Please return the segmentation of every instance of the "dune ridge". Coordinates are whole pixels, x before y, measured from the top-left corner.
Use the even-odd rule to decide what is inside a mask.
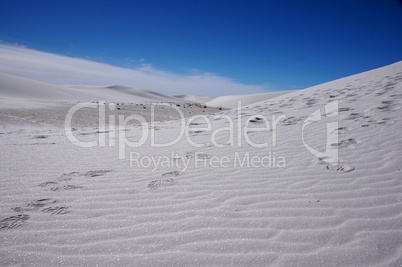
[[[25,106],[30,107],[34,107],[44,103],[50,104],[54,103],[59,104],[61,101],[73,103],[79,101],[97,101],[104,100],[110,102],[131,102],[135,103],[154,102],[176,102],[180,103],[185,102],[179,98],[150,90],[137,87],[130,87],[121,85],[103,86],[85,86],[57,85],[49,84],[29,79],[6,74],[0,72],[0,100],[4,106],[18,108],[22,107],[18,103],[23,101]]]

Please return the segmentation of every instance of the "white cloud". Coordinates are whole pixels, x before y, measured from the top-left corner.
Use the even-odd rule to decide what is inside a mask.
[[[153,68],[152,65],[153,64],[141,64],[141,68],[137,69],[140,71],[150,73],[155,70]]]
[[[63,56],[39,51],[20,46],[0,44],[0,72],[33,79],[54,84],[93,85],[105,85],[120,84],[130,86],[135,86],[153,90],[168,94],[192,94],[214,96],[241,94],[250,94],[266,92],[269,88],[268,84],[260,85],[248,85],[238,82],[233,79],[206,72],[204,73],[194,71],[188,75],[182,75],[156,69],[152,64],[143,64],[136,69],[128,69],[109,65],[88,60]]]

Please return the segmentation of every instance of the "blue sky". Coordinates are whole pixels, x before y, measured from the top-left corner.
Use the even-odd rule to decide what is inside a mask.
[[[382,0],[292,1],[288,0],[276,1],[177,0],[111,1],[64,1],[0,0],[0,38],[3,44],[24,46],[31,50],[89,60],[134,70],[152,68],[154,72],[175,77],[211,76],[245,86],[244,93],[252,92],[300,89],[390,64],[402,60],[402,4],[396,0]],[[190,85],[188,91],[170,89],[170,93],[193,93]],[[204,92],[217,95],[230,93],[230,88],[223,91]],[[62,83],[78,83],[72,79]],[[238,88],[234,93],[241,93],[242,88]],[[197,88],[196,93],[202,94],[202,90]],[[257,90],[248,90],[249,86]]]

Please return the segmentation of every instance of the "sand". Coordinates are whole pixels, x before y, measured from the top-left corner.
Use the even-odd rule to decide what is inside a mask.
[[[402,61],[390,66],[287,94],[237,109],[204,111],[199,107],[193,107],[201,117],[194,118],[188,113],[184,119],[189,129],[171,146],[157,147],[151,143],[151,132],[159,146],[175,140],[184,124],[173,116],[175,109],[167,112],[159,102],[156,112],[161,119],[153,124],[147,119],[146,128],[135,121],[118,125],[118,115],[128,116],[133,113],[147,117],[132,100],[123,102],[126,114],[121,110],[108,111],[105,126],[98,125],[95,113],[82,109],[72,116],[73,134],[80,142],[72,144],[64,127],[65,112],[78,102],[66,102],[63,107],[59,101],[49,99],[47,108],[37,108],[38,100],[26,98],[35,107],[22,108],[18,98],[14,98],[13,107],[2,108],[0,112],[0,164],[0,266],[83,266],[379,266],[400,266],[402,262],[402,185],[401,176]],[[129,147],[139,141],[147,130],[146,139],[139,147]],[[92,147],[78,147],[93,141],[98,143]]]

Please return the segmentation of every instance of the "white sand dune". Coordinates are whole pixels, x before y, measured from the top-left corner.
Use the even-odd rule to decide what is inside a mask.
[[[47,84],[45,83],[11,75],[0,73],[0,97],[5,98],[14,98],[32,100],[78,100],[80,96],[78,95],[74,95],[74,92],[70,92],[62,86]]]
[[[31,102],[32,106],[38,106],[37,102],[43,103],[44,102],[65,101],[69,102],[84,101],[95,101],[104,100],[110,102],[131,102],[135,103],[154,102],[184,102],[180,98],[176,98],[172,96],[165,95],[158,92],[136,87],[129,87],[120,85],[106,86],[66,86],[54,85],[1,73],[0,74],[0,100],[3,99],[2,104],[11,107],[19,108],[18,101],[24,101],[25,106]]]
[[[119,160],[119,142],[114,146],[78,147],[67,139],[64,129],[31,122],[36,118],[27,118],[26,125],[2,121],[0,127],[0,265],[73,266],[289,266],[400,266],[402,259],[402,159],[400,153],[402,149],[402,61],[389,66],[260,102],[246,107],[196,119],[191,126],[201,128],[189,133],[189,138],[201,147],[193,147],[184,136],[176,144],[166,147],[152,147],[149,140],[139,147],[124,146],[126,158]],[[175,139],[181,121],[169,120],[151,126],[159,143]],[[96,141],[102,136],[98,129],[81,122],[75,125],[74,135],[83,141]],[[307,150],[305,144],[318,151],[338,150],[339,165],[327,163],[328,158],[315,156]],[[119,136],[124,132],[134,143],[144,130],[140,125],[131,125],[117,131]],[[271,131],[244,130],[245,123],[251,128],[262,128],[267,118]],[[327,144],[327,137],[335,134],[339,141]],[[106,145],[114,132],[107,127]],[[262,148],[254,147],[250,142],[269,145]],[[205,118],[210,118],[212,131],[208,130]],[[234,126],[233,145],[229,134]],[[159,167],[150,160],[159,158]],[[248,154],[251,161],[242,161]],[[217,128],[223,131],[212,134]],[[339,107],[333,110],[335,102]]]
[[[214,97],[203,96],[195,95],[174,95],[174,97],[181,99],[187,102],[204,103],[205,103],[214,99],[216,98]]]
[[[238,104],[239,100],[241,102],[241,106],[246,106],[283,95],[291,92],[293,91],[281,91],[279,92],[274,92],[258,94],[246,95],[231,95],[218,97],[214,99],[207,102],[206,103],[207,106],[213,107],[232,108],[238,108]]]
[[[131,87],[120,85],[114,85],[110,86],[99,87],[93,86],[69,86],[69,89],[74,89],[81,94],[94,95],[90,97],[94,99],[107,99],[113,102],[132,102],[136,103],[153,102],[183,102],[181,99],[150,90],[145,89],[136,87]]]

